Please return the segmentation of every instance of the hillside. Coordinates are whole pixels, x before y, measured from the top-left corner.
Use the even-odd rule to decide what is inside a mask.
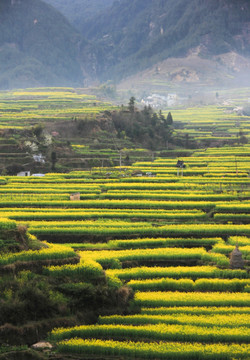
[[[52,7],[39,0],[2,0],[0,6],[0,88],[3,89],[17,87],[43,86],[48,85],[52,86],[71,85],[81,85],[82,75],[80,65],[78,58],[78,51],[77,47],[81,37],[77,33],[64,17]]]
[[[92,50],[95,54],[96,64],[94,68],[97,74],[102,80],[113,79],[120,79],[154,65],[159,62],[171,57],[185,57],[191,49],[199,47],[199,57],[205,58],[230,52],[235,52],[244,56],[250,56],[249,30],[250,1],[242,0],[236,1],[230,0],[212,1],[196,0],[177,0],[158,1],[124,0],[115,2],[112,7],[103,11],[102,15],[88,21],[83,21],[82,29],[88,40],[92,42]],[[83,54],[88,50],[89,46],[83,48]]]
[[[114,0],[43,0],[47,3],[51,5],[57,9],[69,20],[72,25],[80,31],[82,31],[82,25],[88,18],[88,20],[92,18],[113,4]]]
[[[22,90],[4,91],[0,92],[0,171],[2,175],[15,175],[21,171],[26,171],[35,174],[52,172],[63,172],[76,171],[95,167],[128,165],[137,161],[150,160],[154,157],[163,156],[185,156],[194,152],[195,150],[209,147],[238,146],[248,143],[250,138],[249,88],[206,93],[202,98],[201,93],[190,96],[185,99],[178,96],[169,99],[163,96],[152,96],[144,99],[140,102],[131,97],[127,105],[115,106],[100,99],[104,95],[94,96],[88,88],[89,93],[85,93],[86,89],[56,88],[52,87]],[[176,105],[172,104],[168,101],[173,101]]]
[[[117,90],[133,89],[133,94],[137,97],[145,97],[146,94],[151,94],[155,92],[163,95],[176,92],[182,96],[186,96],[198,99],[207,95],[208,90],[212,90],[216,91],[223,88],[240,87],[248,86],[250,79],[250,57],[245,57],[240,55],[235,52],[231,52],[219,55],[214,55],[207,59],[198,55],[199,47],[189,53],[187,57],[169,58],[164,60],[151,67],[130,76],[122,80],[117,86]]]
[[[136,86],[142,77],[146,77],[149,84],[165,81],[170,87],[174,84],[195,83],[206,86],[231,85],[241,85],[243,80],[246,86],[249,80],[250,54],[250,3],[246,0],[212,0],[208,1],[200,0],[144,0],[122,0],[118,1],[108,0],[81,1],[55,0],[2,0],[0,7],[0,89],[46,86],[86,86],[110,80],[116,83],[136,74],[139,80],[126,83],[126,87]],[[180,62],[173,60],[179,66],[166,63],[169,59],[184,59]],[[154,78],[150,75],[140,74],[145,71],[154,73]],[[197,56],[190,63],[190,56]]]

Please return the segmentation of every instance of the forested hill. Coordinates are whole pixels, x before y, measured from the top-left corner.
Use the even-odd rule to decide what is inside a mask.
[[[198,52],[200,56],[208,58],[212,55],[227,53],[233,51],[242,55],[250,56],[250,0],[244,0],[134,0],[121,0],[114,2],[113,6],[103,10],[102,14],[89,20],[83,19],[82,30],[87,39],[91,41],[96,52],[98,75],[102,78],[111,78],[115,75],[118,79],[143,69],[169,57],[185,57],[191,49],[199,47]]]
[[[158,64],[166,59],[179,57],[184,59],[189,55],[195,53],[199,59],[211,59],[216,62],[211,65],[210,73],[215,73],[221,59],[212,59],[215,55],[233,53],[249,59],[240,58],[239,65],[235,66],[235,56],[229,65],[233,72],[241,70],[241,66],[245,66],[243,78],[249,73],[250,61],[250,0],[114,0],[0,0],[0,89],[19,87],[42,86],[84,86],[97,80],[103,81],[112,80],[118,81],[148,68],[158,69]],[[204,78],[211,76],[204,72]],[[229,77],[235,75],[226,73]],[[177,69],[178,78],[180,69]]]
[[[80,64],[78,60],[78,44],[80,40],[80,36],[70,24],[67,19],[51,6],[39,0],[1,0],[0,5],[0,88],[3,89],[17,87],[21,87],[53,85],[81,85],[82,81],[82,76]]]
[[[53,6],[61,12],[70,22],[77,30],[83,32],[82,28],[86,21],[91,19],[113,4],[114,0],[43,0]]]

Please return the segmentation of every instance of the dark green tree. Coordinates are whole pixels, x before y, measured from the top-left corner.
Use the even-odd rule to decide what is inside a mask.
[[[32,128],[34,129],[32,129],[34,134],[37,138],[38,139],[40,138],[43,132],[44,126],[41,124],[37,124],[37,125]]]
[[[6,174],[9,175],[18,175],[16,174],[22,171],[25,171],[24,167],[20,164],[16,163],[12,163],[14,164],[11,164],[7,166],[6,167]]]
[[[160,121],[161,119],[164,123],[166,120],[163,114],[162,115],[162,110],[159,111],[159,115]]]
[[[169,112],[167,116],[167,123],[168,125],[172,125],[173,124],[173,120],[171,112]]]
[[[130,112],[133,113],[134,113],[135,109],[135,100],[136,100],[134,96],[132,96],[129,101],[128,107]]]
[[[151,124],[154,128],[156,126],[158,119],[158,117],[156,113],[153,113],[152,117],[151,118]]]

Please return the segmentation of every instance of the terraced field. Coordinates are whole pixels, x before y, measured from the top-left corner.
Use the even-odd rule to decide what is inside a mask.
[[[249,189],[250,147],[246,145],[238,147],[213,148],[195,152],[193,156],[183,158],[187,167],[181,171],[176,168],[177,159],[158,158],[151,162],[138,162],[130,167],[112,168],[107,174],[104,168],[66,174],[48,174],[44,177],[5,177],[1,179],[0,192],[1,201],[0,216],[5,224],[27,224],[31,234],[50,243],[49,248],[35,252],[31,251],[0,257],[0,264],[11,264],[15,261],[50,256],[58,252],[60,258],[79,256],[79,261],[70,264],[45,266],[44,273],[60,282],[61,278],[70,277],[78,285],[86,278],[106,275],[110,284],[116,288],[122,286],[121,302],[127,297],[131,298],[129,311],[117,314],[100,316],[97,324],[54,329],[49,337],[62,354],[68,353],[83,357],[101,358],[182,359],[249,359],[250,293],[249,265],[250,261]],[[244,261],[244,269],[231,269],[229,255],[238,246]],[[80,200],[70,200],[70,194],[80,192]]]
[[[48,88],[33,89],[5,91],[0,93],[0,170],[5,170],[12,163],[17,163],[31,169],[38,173],[47,173],[51,168],[51,152],[55,151],[57,155],[57,169],[63,171],[101,166],[124,164],[130,164],[140,159],[148,160],[153,157],[164,156],[174,156],[193,154],[193,149],[228,145],[233,146],[246,144],[249,140],[250,117],[242,113],[243,106],[247,106],[249,89],[236,89],[230,93],[224,91],[221,95],[220,102],[216,105],[211,105],[182,108],[178,107],[171,109],[174,122],[174,127],[169,144],[160,149],[157,145],[157,141],[153,140],[153,146],[138,144],[137,148],[131,140],[131,133],[118,134],[118,130],[111,121],[112,113],[122,109],[102,99],[102,95],[98,89]],[[36,162],[33,156],[42,153],[45,163]],[[167,115],[170,108],[162,109],[162,114]],[[141,108],[138,98],[136,105]],[[212,150],[221,154],[220,149]],[[150,129],[144,129],[146,133]],[[234,153],[238,157],[235,148]],[[196,169],[198,175],[200,169]],[[94,90],[97,95],[93,95]]]

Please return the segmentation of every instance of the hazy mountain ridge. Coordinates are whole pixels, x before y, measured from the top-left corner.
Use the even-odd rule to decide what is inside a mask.
[[[41,86],[50,85],[80,85],[82,82],[82,74],[79,60],[78,59],[78,48],[81,37],[61,14],[52,7],[39,0],[2,0],[0,10],[0,88],[24,87],[37,85]]]
[[[60,11],[70,22],[77,30],[82,32],[82,25],[87,19],[89,20],[99,13],[113,4],[114,0],[43,0],[54,7]]]
[[[118,83],[124,78],[149,70],[162,78],[161,68],[167,69],[164,74],[166,81],[181,81],[185,82],[202,81],[213,72],[213,66],[218,76],[224,76],[224,65],[226,76],[231,76],[244,71],[249,74],[250,42],[250,0],[115,0],[31,0],[2,0],[0,4],[0,88],[36,86],[85,86],[95,81],[103,81],[112,80]],[[194,68],[199,59],[211,61],[208,73],[196,72]],[[162,63],[174,58],[185,59],[176,70],[172,65],[170,71]],[[190,56],[196,56],[194,63],[190,65]],[[64,12],[64,17],[52,5]],[[208,82],[217,81],[214,75]],[[65,16],[74,24],[74,29]],[[184,65],[187,58],[187,67]]]
[[[106,80],[113,77],[118,79],[144,69],[170,57],[186,57],[190,49],[200,46],[200,52],[199,56],[208,58],[212,56],[233,51],[246,56],[250,56],[250,2],[246,0],[212,0],[208,1],[200,0],[152,0],[121,0],[114,3],[112,7],[104,10],[102,16],[84,23],[83,30],[88,40],[103,49],[103,53],[96,57],[99,61],[98,65],[101,70],[97,75]],[[103,68],[105,72],[101,73]]]

